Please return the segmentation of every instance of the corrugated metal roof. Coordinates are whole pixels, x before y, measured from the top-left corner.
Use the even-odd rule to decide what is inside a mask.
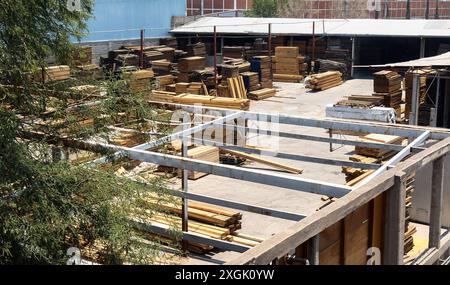
[[[311,35],[313,28],[313,22],[315,22],[315,30],[317,35],[342,36],[385,36],[408,37],[450,37],[450,20],[419,20],[414,19],[410,20],[368,19],[303,19],[281,18],[256,18],[240,17],[234,18],[206,17],[180,27],[173,29],[171,33],[184,33],[207,34],[213,33],[213,27],[217,25],[217,32],[227,34],[262,34],[267,35],[268,31],[268,23],[272,24],[272,33],[275,35]]]
[[[382,65],[372,65],[368,67],[393,67],[391,68],[400,67],[446,67],[450,66],[450,52],[448,52],[443,54],[431,57],[430,57],[414,60],[403,62],[386,64]]]

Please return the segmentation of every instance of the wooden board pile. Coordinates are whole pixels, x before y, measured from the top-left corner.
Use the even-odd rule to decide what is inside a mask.
[[[245,73],[241,73],[241,75],[243,78],[245,87],[248,92],[249,92],[255,91],[261,89],[261,87],[259,79],[259,74],[255,72],[243,72]]]
[[[240,59],[245,57],[246,51],[246,47],[242,46],[224,46],[222,49],[222,56],[227,58],[231,58]]]
[[[42,72],[37,72],[35,76],[35,80],[38,81],[42,81],[42,78],[45,82],[60,81],[65,80],[70,78],[71,74],[71,69],[69,66],[63,65],[59,65],[61,66],[52,66],[48,67]]]
[[[424,75],[428,72],[425,70],[413,70],[411,71],[406,73],[405,78],[406,103],[405,110],[405,117],[409,120],[409,116],[412,110],[412,105],[413,83],[413,78],[414,74],[423,75]],[[426,77],[420,75],[419,80],[419,106],[423,106],[426,102],[426,97],[427,81]]]
[[[195,56],[193,57],[189,57],[180,59],[178,63],[178,72],[179,70],[178,78],[178,82],[189,82],[189,79],[192,74],[195,70],[204,70],[206,66],[206,57]]]
[[[260,82],[262,88],[272,88],[273,86],[271,67],[271,58],[268,56],[255,56],[251,61],[251,70],[252,72],[256,72],[259,74],[259,78]]]
[[[187,94],[181,94],[173,98],[174,103],[191,105],[198,104],[202,104],[203,106],[212,107],[231,109],[246,110],[248,111],[250,107],[250,100],[247,99],[229,98],[210,96],[199,95]]]
[[[266,88],[255,91],[253,91],[248,94],[248,98],[252,100],[263,100],[272,97],[276,96],[276,89],[270,88]]]
[[[217,147],[207,146],[199,146],[188,150],[188,158],[204,161],[216,163],[220,163],[220,159],[219,150]],[[203,177],[208,175],[209,174],[193,171],[189,171],[188,174],[188,179],[193,180],[197,180]],[[181,170],[179,170],[179,175],[181,175]]]
[[[132,72],[131,71],[129,84],[131,89],[137,92],[145,91],[150,89],[150,79],[154,77],[154,72],[151,70],[139,70],[137,71]]]
[[[398,118],[402,117],[401,107],[403,94],[402,89],[402,77],[396,72],[386,70],[374,73],[374,96],[384,96],[384,105],[391,108],[395,109]]]
[[[299,51],[298,47],[276,47],[275,51],[275,55],[273,69],[273,77],[274,81],[279,82],[298,83],[304,78],[300,74],[300,61],[305,59],[299,59]]]
[[[165,59],[161,60],[152,61],[151,64],[153,71],[159,76],[165,75],[169,75],[173,73],[174,68],[174,64],[173,64],[169,61]]]
[[[188,231],[194,233],[200,234],[210,238],[231,242],[236,244],[254,247],[261,243],[264,240],[247,235],[237,233],[237,230],[242,229],[242,214],[234,210],[220,207],[213,205],[193,201],[189,201],[188,214],[189,219],[188,224]],[[157,225],[163,225],[171,227],[181,231],[182,220],[180,216],[182,216],[181,201],[177,200],[173,202],[163,201],[154,197],[145,199],[145,202],[153,208],[158,208],[168,213],[166,214],[155,214],[150,217],[148,221],[152,224]],[[204,254],[213,250],[213,246],[189,242],[189,250],[195,252]]]
[[[181,94],[186,93],[200,95],[209,95],[208,89],[207,89],[206,85],[200,82],[195,82],[187,83],[181,82],[183,83],[178,83],[167,85],[165,89],[166,91],[174,93],[178,95]]]
[[[373,107],[380,106],[384,105],[384,97],[380,96],[362,95],[349,95],[351,96],[346,96],[344,97],[345,99],[338,102],[335,106],[339,106],[355,108],[362,108],[369,109]]]
[[[206,52],[206,47],[204,43],[197,43],[195,44],[191,44],[187,45],[187,50],[188,56],[192,57],[197,56],[202,57],[206,57],[207,53]]]
[[[87,65],[91,64],[92,62],[92,47],[88,46],[79,46],[75,51],[72,56],[72,63],[74,66]]]
[[[314,71],[318,73],[323,73],[329,71],[338,71],[342,73],[345,77],[345,78],[349,78],[350,74],[348,66],[343,63],[335,61],[322,59],[318,59],[315,63],[315,69]]]
[[[86,79],[99,79],[103,77],[103,71],[99,65],[95,64],[88,64],[86,65],[80,65],[75,67],[74,70],[74,74],[78,77],[80,77]]]
[[[150,94],[150,100],[154,101],[163,102],[167,102],[172,103],[175,96],[177,96],[177,93],[173,92],[164,91],[158,90],[152,90]]]
[[[247,91],[245,87],[243,77],[239,76],[237,77],[228,78],[227,81],[228,91],[230,96],[229,97],[237,99],[247,99]]]
[[[176,77],[172,75],[165,75],[163,76],[159,76],[155,77],[155,79],[156,89],[161,90],[165,90],[166,86],[169,85],[174,84],[175,82]]]
[[[349,78],[351,74],[350,73],[352,60],[351,57],[351,50],[344,48],[340,48],[330,47],[326,49],[323,57],[329,61],[320,62],[320,72],[333,71],[340,71],[345,78]]]
[[[310,76],[310,78],[307,83],[306,87],[315,91],[323,91],[340,85],[343,84],[342,75],[343,74],[337,71],[328,71],[330,72],[321,73],[313,75]]]

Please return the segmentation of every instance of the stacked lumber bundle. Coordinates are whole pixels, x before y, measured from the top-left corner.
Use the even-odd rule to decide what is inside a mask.
[[[168,84],[169,85],[176,83],[175,82],[175,77],[172,75],[166,75],[162,76],[159,76],[155,77],[156,89],[160,90],[164,90]]]
[[[72,63],[74,66],[87,65],[91,64],[92,62],[92,47],[88,46],[78,46],[72,56]]]
[[[227,80],[227,84],[229,92],[231,98],[242,99],[247,99],[247,91],[245,87],[243,77],[241,76],[237,76],[239,77],[228,78]]]
[[[273,69],[273,75],[274,81],[281,82],[298,83],[304,78],[300,74],[300,62],[303,61],[304,63],[304,58],[299,58],[299,51],[298,47],[276,47],[275,51],[275,55]]]
[[[178,95],[174,92],[170,92],[157,90],[152,90],[150,96],[150,100],[154,101],[163,102],[167,102],[171,103],[173,102],[173,98]]]
[[[187,82],[191,81],[189,79],[192,74],[195,70],[204,70],[206,65],[206,58],[204,57],[195,56],[193,57],[189,57],[180,59],[178,63],[178,69],[180,73],[179,72],[178,78],[178,82]]]
[[[201,57],[206,57],[207,53],[206,52],[206,47],[204,43],[198,43],[194,44],[191,44],[187,45],[187,52],[190,57],[198,56]]]
[[[219,150],[217,147],[207,146],[199,146],[188,150],[188,158],[204,161],[216,163],[220,163],[220,159]],[[208,175],[209,174],[193,171],[189,171],[188,174],[188,179],[193,180],[197,180],[203,177]],[[179,175],[181,175],[181,170],[179,170]]]
[[[264,240],[235,232],[242,228],[242,213],[233,210],[203,203],[193,201],[189,201],[188,214],[189,219],[188,224],[188,231],[206,236],[215,239],[227,241],[237,244],[253,247],[261,243]],[[180,200],[176,200],[172,202],[162,201],[155,197],[145,198],[145,202],[153,208],[158,208],[168,213],[164,215],[160,214],[153,214],[148,220],[151,224],[158,225],[163,225],[176,228],[174,230],[181,230],[182,219],[180,217],[182,213]],[[214,247],[200,244],[190,244],[189,250],[200,253],[206,253],[211,251]]]
[[[374,134],[369,134],[359,139],[360,141],[365,142],[385,144],[393,144],[402,145],[404,140],[402,137],[388,135]],[[374,148],[357,147],[359,146],[355,147],[356,152],[360,155],[378,158],[382,159],[388,157],[393,153],[391,151],[382,149]]]
[[[187,93],[191,94],[202,95],[209,95],[209,93],[207,87],[206,88],[205,84],[198,82],[194,82],[190,83],[187,89]],[[176,85],[175,87],[175,92],[176,90]]]
[[[270,88],[266,88],[259,90],[250,92],[248,96],[249,99],[254,100],[263,100],[268,98],[273,97],[276,95],[276,89]]]
[[[255,72],[243,72],[245,73],[241,73],[242,79],[243,77],[245,87],[249,93],[250,92],[255,91],[261,89],[261,87],[259,79],[259,74]]]
[[[391,108],[395,109],[398,118],[402,117],[401,107],[403,94],[402,89],[402,77],[396,72],[386,70],[374,73],[374,96],[384,96],[384,105]]]
[[[162,53],[158,51],[154,50],[145,50],[143,54],[144,66],[145,67],[152,67],[152,62],[161,60],[165,60],[165,55]]]
[[[256,72],[258,72],[261,86],[263,88],[271,88],[273,87],[273,83],[271,73],[271,58],[268,56],[254,56],[251,62],[251,71]]]
[[[325,51],[324,56],[329,62],[320,62],[320,72],[333,71],[339,71],[343,74],[345,78],[349,78],[351,74],[350,73],[352,61],[351,56],[351,50],[344,48],[340,48],[330,47]]]
[[[167,75],[171,74],[173,70],[173,64],[169,61],[165,59],[164,60],[160,60],[152,61],[151,64],[153,70],[158,76]]]
[[[335,61],[322,59],[318,59],[315,63],[315,72],[322,73],[329,71],[338,71],[342,73],[345,77],[345,78],[349,78],[350,74],[349,69],[347,65],[343,63]]]
[[[323,91],[340,85],[343,83],[342,78],[342,73],[341,73],[337,71],[328,71],[330,72],[321,73],[313,75],[310,76],[310,78],[307,83],[306,87],[313,90],[318,91]]]
[[[154,77],[154,72],[151,70],[140,70],[132,72],[131,72],[130,76],[130,80],[129,84],[131,89],[137,92],[139,92],[147,90],[150,88],[150,79]]]
[[[343,100],[339,101],[335,106],[341,106],[355,108],[360,108],[369,109],[378,106],[382,106],[384,103],[384,97],[380,96],[362,95],[351,95],[349,96],[345,96]]]
[[[116,58],[116,62],[118,66],[122,67],[133,66],[138,67],[139,65],[139,56],[138,56],[134,54],[119,54]]]
[[[88,64],[86,65],[80,65],[75,67],[74,74],[77,76],[86,79],[98,79],[103,77],[103,71],[99,65],[95,64]]]
[[[101,90],[98,86],[92,85],[82,85],[78,86],[70,87],[69,90],[72,94],[73,93],[77,95],[80,95],[85,98],[86,97],[100,97],[101,95]]]
[[[224,46],[222,49],[222,56],[227,58],[231,58],[240,59],[245,57],[246,51],[246,47],[242,46]]]
[[[405,116],[408,120],[410,114],[412,110],[412,105],[413,83],[413,78],[414,74],[423,75],[424,75],[428,72],[425,70],[413,70],[406,73],[405,78],[406,101],[405,112]],[[426,102],[426,97],[427,81],[426,77],[420,75],[419,80],[419,106],[423,106]]]
[[[226,68],[231,68],[232,65],[235,69],[236,67],[238,68],[238,72],[241,73],[251,71],[251,63],[243,59],[238,59],[224,58],[222,62],[222,65],[219,65],[219,73],[220,71],[222,75],[224,71],[223,65],[224,66],[228,67]]]
[[[173,103],[192,105],[197,104],[202,104],[203,106],[212,107],[231,109],[246,110],[248,111],[250,107],[250,100],[246,99],[228,98],[209,96],[200,95],[184,94],[173,97]]]
[[[159,44],[163,46],[167,46],[173,48],[173,49],[177,49],[178,45],[178,41],[177,38],[171,37],[169,38],[162,38],[159,40]]]
[[[52,81],[60,81],[64,80],[69,79],[71,74],[71,70],[69,66],[63,65],[59,65],[61,66],[53,66],[45,68],[43,74],[39,74],[39,71],[36,75],[36,80],[41,81],[43,76],[45,78],[43,78],[45,82]]]
[[[415,178],[416,176],[414,172],[407,178],[406,183],[406,196],[405,201],[406,205],[405,218],[405,229],[404,248],[404,252],[406,256],[410,251],[412,251],[414,247],[414,235],[417,231],[417,227],[410,222],[412,222],[411,217],[412,206],[413,194],[415,190]]]
[[[373,170],[366,170],[350,167],[342,167],[342,171],[346,176],[346,181],[348,186],[353,186],[360,182],[362,179],[373,173]],[[357,154],[353,155],[349,158],[349,159],[354,162],[366,163],[377,164],[381,162],[382,161],[378,158],[370,157],[362,155]]]

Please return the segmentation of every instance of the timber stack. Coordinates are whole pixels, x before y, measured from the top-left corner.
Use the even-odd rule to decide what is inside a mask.
[[[402,110],[401,108],[403,92],[402,89],[402,77],[396,72],[388,70],[384,70],[374,74],[374,96],[380,96],[384,97],[384,105],[387,107],[393,108],[396,112],[398,120],[402,118]]]
[[[262,88],[271,88],[273,87],[273,83],[271,75],[272,74],[271,69],[271,58],[268,56],[255,56],[251,61],[251,70],[252,72],[256,72],[259,74],[259,78],[260,82]]]
[[[270,88],[265,88],[259,90],[253,91],[248,94],[248,98],[252,100],[263,100],[268,98],[273,97],[276,95],[276,89]]]
[[[131,71],[130,77],[130,81],[129,83],[130,87],[133,91],[140,92],[145,91],[150,89],[150,81],[154,76],[154,72],[151,70],[140,70],[132,72]]]
[[[179,70],[178,78],[178,82],[190,82],[190,77],[192,77],[194,71],[197,70],[204,70],[206,65],[206,57],[194,56],[193,57],[189,57],[180,59],[178,63],[178,72]]]
[[[207,53],[206,52],[206,47],[204,43],[199,42],[199,43],[187,45],[187,52],[189,57],[206,57]]]
[[[273,79],[277,82],[298,83],[304,78],[300,74],[300,61],[303,61],[299,57],[299,47],[276,47],[275,52],[274,64],[273,69]]]
[[[92,63],[92,47],[86,46],[78,46],[72,56],[72,64],[75,66],[88,65]]]
[[[248,111],[250,107],[250,100],[246,99],[234,98],[227,98],[211,96],[200,95],[188,94],[181,94],[173,98],[174,103],[190,105],[198,104],[202,104],[203,106],[212,107],[231,109],[243,110]]]
[[[344,99],[335,104],[335,106],[347,107],[354,108],[371,109],[371,108],[384,105],[384,97],[380,96],[362,95],[351,95],[349,96],[345,96]]]
[[[61,66],[51,66],[46,68],[42,71],[40,71],[36,72],[34,77],[35,81],[42,82],[42,81],[47,82],[60,81],[65,80],[70,78],[71,74],[71,69],[69,66],[63,65],[59,65]]]
[[[261,87],[259,79],[259,74],[255,72],[243,72],[245,73],[241,73],[241,75],[243,78],[244,84],[247,91],[248,92],[256,91],[257,90],[261,89]]]
[[[313,75],[311,75],[307,81],[306,87],[315,91],[323,91],[340,85],[343,84],[342,75],[343,74],[337,71],[328,71],[330,72],[321,73]]]

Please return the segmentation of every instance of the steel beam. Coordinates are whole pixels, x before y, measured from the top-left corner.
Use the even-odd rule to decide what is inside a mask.
[[[164,166],[200,172],[235,179],[258,183],[285,188],[293,190],[318,194],[339,198],[344,196],[351,191],[350,187],[343,185],[306,179],[288,175],[253,169],[238,168],[236,167],[186,158],[181,158],[177,156],[164,154],[118,146],[100,143],[84,143],[94,148],[99,147],[107,150],[116,151],[133,160],[158,164]]]

